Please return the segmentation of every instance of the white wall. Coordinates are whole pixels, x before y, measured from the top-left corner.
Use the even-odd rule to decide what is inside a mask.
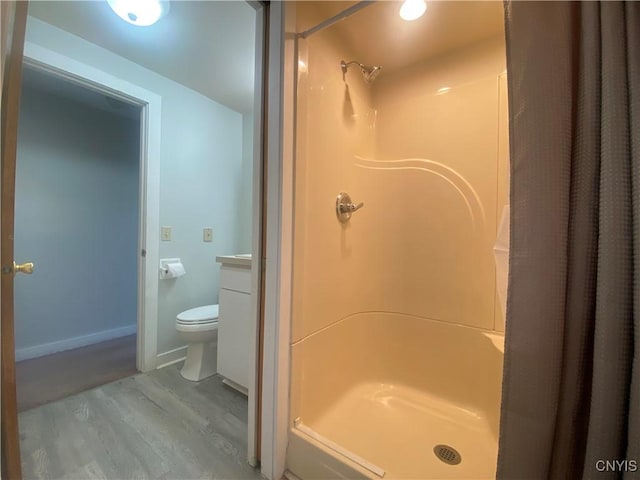
[[[18,142],[15,208],[15,257],[19,262],[34,261],[37,273],[29,277],[17,276],[15,280],[15,319],[17,359],[23,359],[118,336],[135,332],[136,310],[139,159],[138,122],[26,86],[22,93]]]
[[[185,87],[82,39],[30,17],[27,26],[27,40],[136,84],[162,97],[162,116],[160,224],[173,227],[173,238],[171,242],[160,242],[160,257],[181,257],[188,274],[177,280],[161,280],[158,295],[158,354],[166,352],[182,346],[175,332],[175,317],[180,311],[197,306],[217,302],[219,267],[215,262],[216,255],[236,253],[241,250],[242,234],[238,201],[238,191],[243,183],[242,172],[242,116],[235,112]],[[215,240],[210,244],[202,241],[203,227],[213,227]]]

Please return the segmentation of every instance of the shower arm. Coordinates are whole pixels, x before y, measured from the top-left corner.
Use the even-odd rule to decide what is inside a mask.
[[[346,74],[348,70],[348,67],[353,64],[357,65],[362,69],[364,69],[364,65],[354,60],[354,61],[345,62],[344,60],[342,61],[341,62],[341,67],[343,74]]]

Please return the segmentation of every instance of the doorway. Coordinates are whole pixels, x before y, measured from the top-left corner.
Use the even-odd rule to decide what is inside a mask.
[[[98,104],[111,113],[117,111],[131,122],[138,152],[136,160],[137,174],[136,198],[137,216],[136,250],[135,254],[137,283],[134,287],[136,308],[135,327],[129,323],[121,333],[136,333],[135,358],[136,371],[146,372],[158,366],[157,349],[157,299],[159,251],[157,240],[159,233],[159,165],[157,160],[160,149],[161,98],[152,92],[39,45],[26,41],[24,49],[24,68],[28,76],[30,71],[35,75],[46,76],[47,80],[40,83],[60,85],[67,97],[80,94],[87,104]],[[109,268],[117,268],[116,264]]]
[[[140,107],[125,102],[26,65],[23,75],[16,178],[15,253],[18,258],[28,258],[36,264],[37,276],[15,278],[16,343],[18,410],[23,411],[136,373],[136,358],[138,253],[140,214]]]

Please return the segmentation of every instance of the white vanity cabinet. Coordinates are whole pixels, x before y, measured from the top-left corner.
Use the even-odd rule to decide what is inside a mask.
[[[220,276],[218,332],[217,349],[217,372],[224,377],[223,382],[247,395],[249,380],[251,332],[250,328],[252,307],[251,300],[251,257],[246,255],[226,256],[217,257],[216,261],[221,264]]]

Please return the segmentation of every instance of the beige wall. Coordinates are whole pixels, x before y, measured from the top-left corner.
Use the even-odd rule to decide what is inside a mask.
[[[301,339],[355,312],[386,310],[493,330],[495,318],[503,316],[495,301],[495,271],[492,251],[498,221],[506,196],[507,152],[505,147],[506,117],[504,42],[499,38],[388,74],[383,73],[372,86],[365,84],[356,68],[349,71],[344,82],[338,62],[352,58],[328,29],[300,42],[300,59],[304,68],[299,80],[297,130],[294,303],[293,342]],[[344,190],[366,205],[345,226],[336,220],[334,207],[335,195]]]
[[[498,176],[497,209],[496,213],[498,229],[503,212],[508,223],[508,210],[505,211],[505,207],[509,204],[510,180],[509,143],[509,122],[508,101],[507,76],[506,72],[499,74],[499,118],[498,141]],[[497,287],[502,289],[503,294],[502,298],[496,298],[495,321],[495,329],[501,332],[505,332],[506,298],[508,266],[503,263],[508,263],[508,254],[503,253],[501,259],[501,274],[498,280],[501,284]]]
[[[373,85],[373,100],[377,112],[375,162],[365,161],[357,178],[371,197],[370,203],[376,213],[369,226],[369,255],[381,257],[378,291],[368,303],[371,309],[396,312],[494,330],[495,304],[495,273],[493,253],[499,210],[498,192],[502,192],[499,148],[500,76],[505,69],[504,44],[501,37],[383,76]]]
[[[374,322],[378,341],[392,336],[397,345],[410,344],[417,318],[437,321],[418,329],[422,335],[431,335],[435,325],[463,325],[488,331],[503,330],[502,313],[497,303],[493,251],[498,220],[508,196],[508,162],[505,57],[503,38],[496,38],[393,72],[383,72],[372,86],[365,83],[358,69],[351,69],[343,80],[339,60],[352,60],[347,44],[329,28],[299,42],[299,68],[296,133],[292,358],[292,417],[314,415],[331,385],[335,387],[334,397],[355,381],[346,370],[370,372],[371,335]],[[346,225],[336,221],[335,199],[339,191],[347,191],[354,201],[366,203]],[[499,369],[488,368],[478,378],[488,378],[498,386],[489,390],[499,393]],[[385,321],[362,321],[362,312],[390,312]],[[385,357],[391,368],[412,368],[405,362]],[[313,25],[309,8],[299,17]],[[333,372],[323,385],[321,371]],[[398,381],[412,383],[396,371]],[[484,344],[473,339],[463,345]],[[346,327],[350,335],[338,334]],[[371,376],[363,373],[360,382]]]
[[[355,244],[354,228],[358,228],[356,221],[344,226],[337,221],[335,211],[335,199],[340,191],[348,191],[356,201],[364,200],[365,192],[355,187],[352,179],[354,162],[357,155],[372,155],[375,142],[373,129],[374,113],[371,107],[371,91],[354,72],[348,72],[347,83],[343,80],[340,64],[341,59],[350,60],[352,55],[340,40],[334,37],[328,29],[299,42],[299,69],[295,177],[294,297],[292,339],[296,341],[354,312],[362,311],[362,302],[368,293],[361,290],[364,271],[357,261],[359,245]]]

